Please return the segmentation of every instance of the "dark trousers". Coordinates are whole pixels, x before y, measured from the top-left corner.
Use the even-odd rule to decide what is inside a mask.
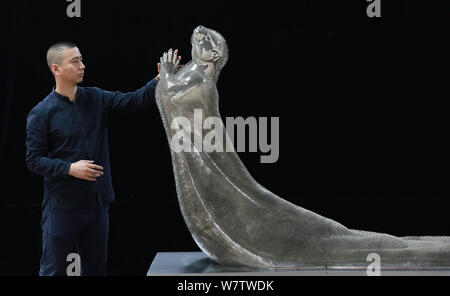
[[[76,253],[80,256],[81,270],[81,275],[106,275],[107,248],[109,229],[109,205],[104,206],[94,209],[66,210],[52,209],[49,202],[43,209],[41,225],[42,227],[42,240],[43,252],[41,258],[39,276],[66,275],[67,267],[74,261],[71,259],[67,262],[67,256],[71,253]]]

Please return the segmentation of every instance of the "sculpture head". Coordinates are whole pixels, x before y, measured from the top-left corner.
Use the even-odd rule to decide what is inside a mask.
[[[192,50],[192,58],[195,63],[203,65],[213,65],[215,69],[212,69],[217,75],[226,63],[228,58],[228,48],[225,40],[222,35],[215,31],[211,29],[201,26],[197,26],[199,27],[195,28],[191,38]]]

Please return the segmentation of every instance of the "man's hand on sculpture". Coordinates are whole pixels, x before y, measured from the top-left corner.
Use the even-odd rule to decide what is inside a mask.
[[[163,56],[160,59],[160,63],[159,67],[160,69],[162,65],[162,74],[174,74],[177,69],[178,69],[179,63],[181,59],[181,56],[178,56],[178,50],[177,48],[174,52],[170,48],[168,52],[164,52]]]
[[[160,78],[160,69],[161,63],[157,63],[157,67],[158,75],[156,77],[157,80],[161,79]]]
[[[104,168],[98,165],[95,165],[93,160],[81,160],[79,161],[71,164],[69,171],[69,175],[70,175],[77,178],[89,181],[96,181],[96,177],[97,178],[104,174],[101,170]]]
[[[160,78],[161,67],[161,63],[157,63],[157,65],[158,75],[156,77],[158,81]],[[184,65],[181,65],[181,64],[177,66],[177,71],[184,67]],[[178,60],[182,59],[181,58],[181,56],[178,56]]]

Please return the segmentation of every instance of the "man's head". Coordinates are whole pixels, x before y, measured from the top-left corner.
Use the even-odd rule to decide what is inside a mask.
[[[79,50],[75,44],[71,42],[58,42],[50,47],[47,52],[47,62],[50,69],[55,78],[56,82],[60,82],[77,84],[82,82],[83,80],[85,66],[82,61],[82,57]]]

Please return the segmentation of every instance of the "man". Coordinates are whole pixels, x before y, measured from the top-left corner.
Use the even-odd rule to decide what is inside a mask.
[[[82,275],[106,275],[107,246],[109,223],[109,205],[114,199],[109,160],[107,124],[109,115],[114,112],[136,110],[145,107],[154,101],[158,75],[143,87],[134,92],[127,93],[106,91],[92,87],[77,87],[83,80],[85,68],[81,54],[76,45],[70,42],[58,42],[47,50],[47,63],[55,79],[56,86],[47,97],[31,110],[27,118],[26,155],[26,165],[31,172],[44,176],[44,193],[42,219],[41,223],[43,234],[42,246],[43,250],[40,265],[39,275],[66,275],[67,256],[76,251],[79,255]]]

